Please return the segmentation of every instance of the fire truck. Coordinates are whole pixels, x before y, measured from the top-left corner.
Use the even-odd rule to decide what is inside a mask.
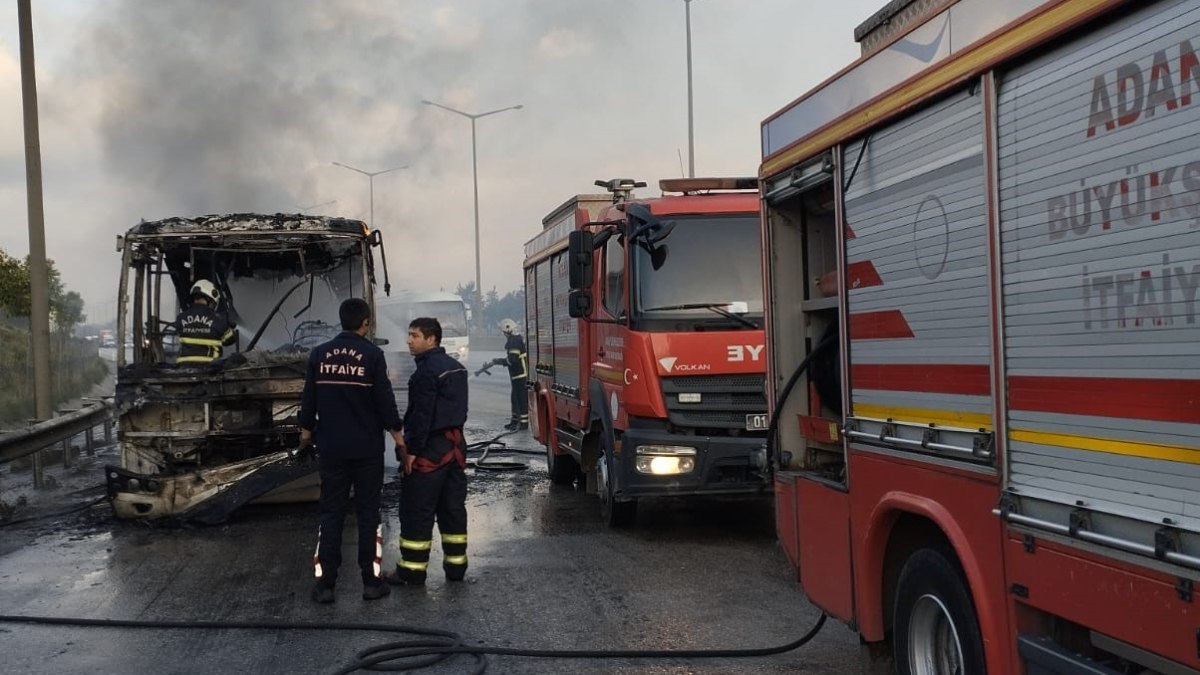
[[[769,399],[773,413],[771,444],[779,538],[809,599],[885,652],[888,639],[900,673],[1197,673],[1200,660],[1200,322],[1200,4],[1193,0],[949,0],[914,4],[915,18],[827,81],[765,120],[761,127]]]
[[[765,453],[766,409],[759,200],[756,179],[670,179],[661,182],[662,197],[636,199],[631,191],[646,184],[625,179],[598,182],[609,193],[573,196],[543,219],[543,230],[525,245],[526,336],[532,371],[529,386],[532,433],[546,448],[551,481],[564,485],[582,478],[588,491],[598,494],[605,523],[614,526],[629,525],[635,518],[638,498],[663,496],[764,494],[771,486]]]

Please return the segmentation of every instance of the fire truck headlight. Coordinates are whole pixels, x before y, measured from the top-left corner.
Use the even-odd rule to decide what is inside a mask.
[[[681,446],[643,445],[637,447],[635,467],[636,471],[643,474],[656,475],[674,475],[688,473],[694,470],[696,450],[691,447]]]

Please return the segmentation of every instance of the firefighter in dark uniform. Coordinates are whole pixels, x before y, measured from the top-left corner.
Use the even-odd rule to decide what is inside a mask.
[[[507,366],[511,380],[511,403],[512,419],[504,428],[511,431],[529,429],[529,421],[527,383],[528,381],[528,361],[527,350],[518,325],[514,320],[506,318],[500,322],[500,328],[506,339],[506,356],[494,360],[485,366],[502,365]]]
[[[391,591],[381,578],[380,501],[384,470],[384,431],[389,431],[396,442],[402,444],[401,423],[382,351],[366,337],[370,326],[370,307],[364,299],[352,298],[341,303],[339,314],[343,330],[337,337],[311,350],[299,416],[302,448],[313,444],[314,429],[321,484],[318,540],[314,566],[316,581],[311,596],[315,602],[326,603],[334,601],[334,589],[340,563],[343,524],[353,487],[358,534],[357,555],[363,583],[363,599],[370,600],[386,597]]]
[[[467,370],[440,346],[442,331],[437,319],[421,317],[413,320],[409,326],[407,344],[416,362],[416,370],[409,379],[408,403],[404,418],[404,444],[396,446],[405,474],[401,480],[400,511],[400,558],[393,573],[386,576],[388,583],[420,585],[425,583],[432,544],[432,534],[435,518],[441,537],[444,573],[448,581],[462,581],[467,568],[467,515],[465,503],[467,491],[465,450],[463,431],[468,409]]]
[[[180,349],[176,363],[182,365],[199,365],[208,364],[221,357],[224,346],[233,344],[236,338],[236,331],[225,316],[217,311],[220,295],[214,284],[207,280],[202,279],[195,282],[190,290],[191,306],[178,316],[176,323],[176,329],[179,337]]]

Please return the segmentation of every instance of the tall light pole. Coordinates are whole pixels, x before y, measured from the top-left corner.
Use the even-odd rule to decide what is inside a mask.
[[[477,157],[476,132],[476,120],[483,117],[511,110],[517,110],[523,108],[522,104],[516,105],[475,114],[469,113],[447,106],[427,100],[421,100],[422,104],[437,107],[467,118],[471,121],[474,210],[475,266],[475,291],[476,299],[474,310],[475,316],[482,318],[482,297],[480,263],[480,236],[479,213]]]
[[[370,196],[370,217],[369,226],[372,230],[376,228],[373,212],[373,177],[394,171],[408,168],[408,165],[394,167],[374,172],[370,172],[335,161],[331,164],[351,170],[366,176],[369,178]]]
[[[694,147],[693,97],[692,70],[692,46],[691,37],[690,4],[691,0],[684,0],[685,8],[686,39],[687,85],[688,129],[688,145],[689,149],[688,172],[689,178],[695,178]]]

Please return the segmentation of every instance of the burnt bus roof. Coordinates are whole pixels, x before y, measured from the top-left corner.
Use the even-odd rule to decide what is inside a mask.
[[[192,218],[175,217],[154,221],[144,221],[131,228],[127,234],[131,236],[184,235],[218,235],[228,233],[326,232],[332,234],[366,236],[369,230],[363,221],[352,219],[300,214],[261,214],[246,213],[242,214],[208,215]]]

